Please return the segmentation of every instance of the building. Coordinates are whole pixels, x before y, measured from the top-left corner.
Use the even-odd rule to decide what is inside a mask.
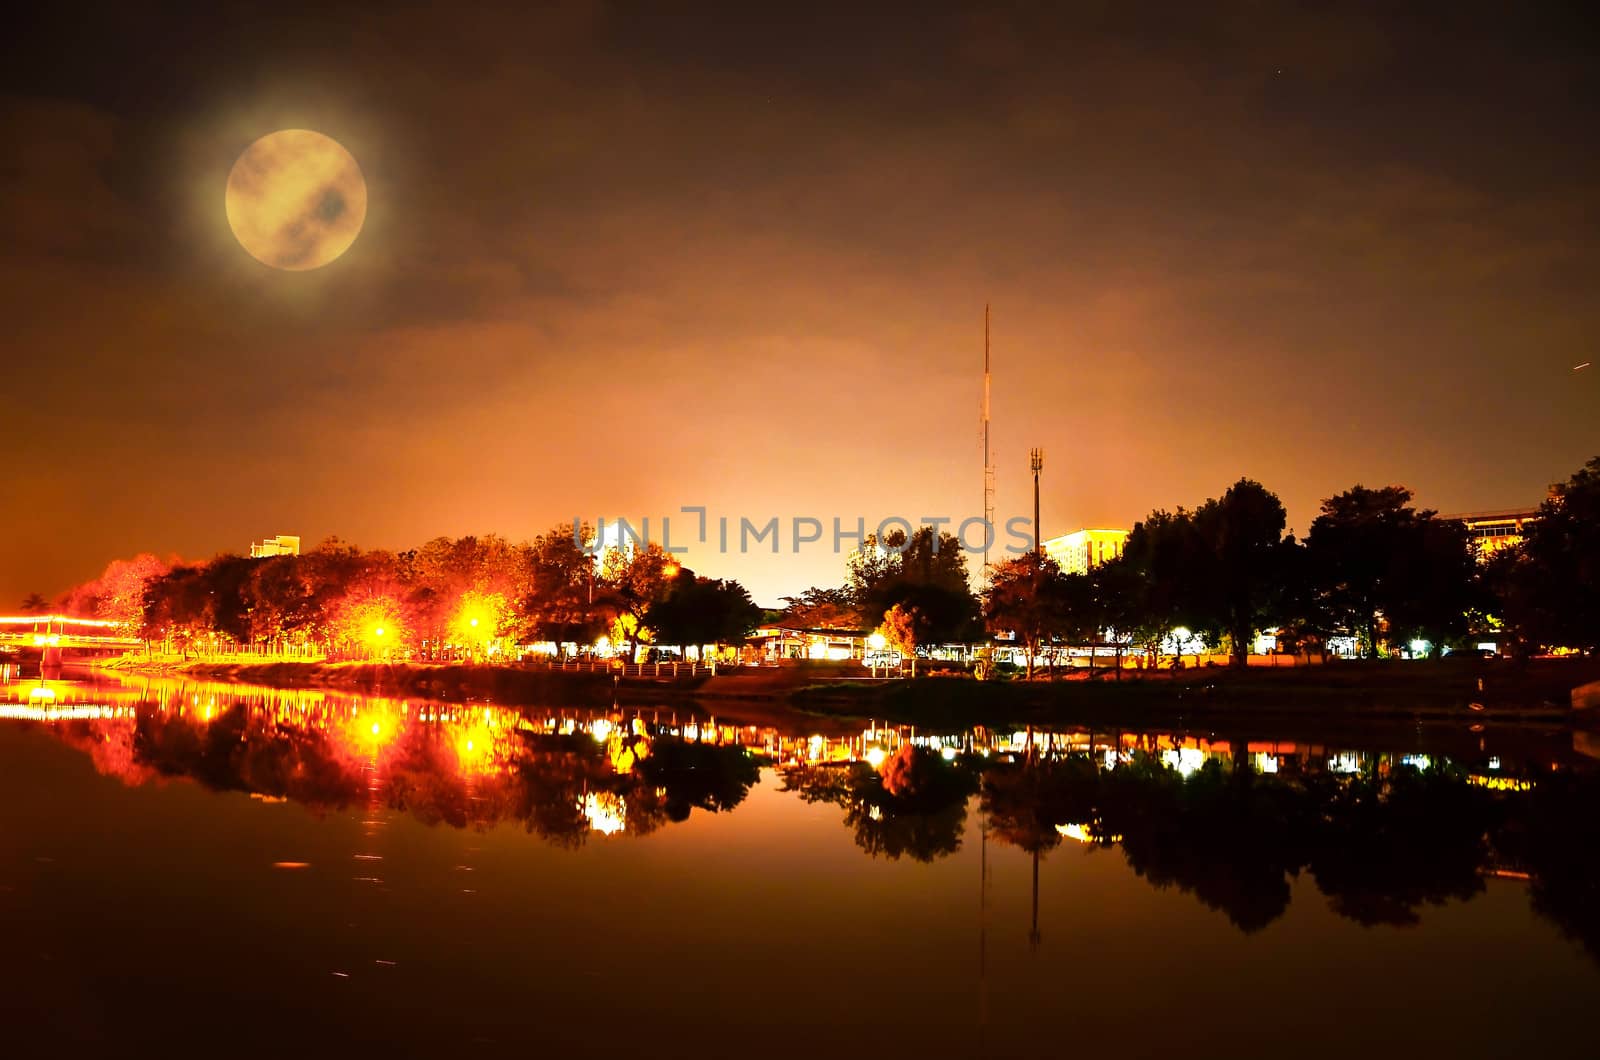
[[[296,556],[300,554],[300,536],[279,535],[251,545],[250,558],[264,558],[287,555]]]
[[[1092,568],[1121,555],[1129,534],[1129,530],[1104,528],[1086,528],[1075,532],[1049,539],[1043,542],[1044,552],[1066,573],[1086,573]]]
[[[1459,514],[1440,517],[1460,522],[1466,527],[1480,562],[1485,562],[1497,552],[1520,544],[1523,539],[1525,524],[1538,518],[1538,509],[1508,509],[1504,510]]]
[[[871,638],[867,630],[820,628],[768,624],[757,628],[746,638],[744,654],[747,661],[755,662],[787,658],[838,661],[864,658],[870,647]]]

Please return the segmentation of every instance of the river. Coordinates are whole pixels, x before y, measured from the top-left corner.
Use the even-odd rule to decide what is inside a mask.
[[[564,710],[83,674],[45,681],[7,670],[0,688],[0,964],[10,1055],[120,1050],[135,1055],[418,1055],[960,1055],[1494,1055],[1592,1046],[1600,987],[1600,776],[1580,734],[1475,727],[1357,739],[1228,738],[1213,732],[934,731],[832,723],[719,703],[715,718],[678,709]]]

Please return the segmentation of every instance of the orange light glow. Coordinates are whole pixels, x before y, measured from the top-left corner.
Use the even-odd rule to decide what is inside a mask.
[[[466,775],[484,775],[494,771],[498,763],[494,733],[493,729],[482,719],[456,732],[454,744],[460,771]]]

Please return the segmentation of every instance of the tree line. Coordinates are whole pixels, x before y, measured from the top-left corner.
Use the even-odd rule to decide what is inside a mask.
[[[738,581],[704,578],[678,563],[656,543],[595,553],[593,531],[563,524],[529,542],[514,543],[495,535],[439,538],[407,551],[365,550],[333,537],[305,554],[252,558],[225,553],[203,563],[186,563],[145,555],[112,563],[100,578],[70,591],[60,603],[69,614],[98,616],[174,651],[188,651],[216,641],[274,649],[308,644],[333,655],[434,658],[491,656],[508,645],[543,641],[586,646],[605,636],[627,650],[643,642],[678,646],[738,643],[758,623],[762,613]]]
[[[1031,665],[1053,645],[1102,643],[1156,657],[1179,630],[1242,667],[1259,632],[1275,631],[1280,650],[1314,650],[1345,637],[1366,657],[1423,649],[1431,653],[1490,639],[1521,655],[1553,647],[1600,650],[1600,457],[1553,489],[1518,545],[1481,558],[1465,524],[1414,506],[1412,492],[1402,486],[1354,487],[1324,501],[1304,540],[1287,533],[1285,508],[1274,493],[1247,477],[1194,509],[1157,510],[1134,525],[1121,554],[1085,573],[1065,573],[1046,554],[1031,553],[997,563],[980,593],[969,591],[964,554],[955,538],[926,528],[879,543],[870,538],[850,562],[846,583],[838,588],[813,588],[785,600],[785,620],[802,625],[879,629],[891,643],[909,653],[928,643],[975,641],[985,632],[1011,634]]]
[[[929,527],[867,539],[848,561],[844,585],[806,589],[771,617],[793,627],[880,632],[889,645],[912,657],[929,644],[974,642],[1006,634],[1033,660],[1064,644],[1091,644],[1158,657],[1178,632],[1243,666],[1258,632],[1273,631],[1280,651],[1316,650],[1346,637],[1363,656],[1438,651],[1490,639],[1515,654],[1557,647],[1600,651],[1600,456],[1553,490],[1516,545],[1482,558],[1463,523],[1415,506],[1408,488],[1356,486],[1324,501],[1304,540],[1286,533],[1286,510],[1273,492],[1247,478],[1194,508],[1158,509],[1134,525],[1121,554],[1085,573],[1065,573],[1047,556],[1032,552],[997,563],[975,593],[965,551],[955,536]],[[181,648],[208,637],[256,645],[315,644],[330,652],[491,654],[496,645],[541,641],[585,645],[607,636],[620,647],[740,643],[765,617],[738,581],[698,577],[655,544],[594,555],[592,530],[563,525],[520,545],[496,536],[439,538],[405,552],[360,549],[334,538],[303,555],[249,559],[229,554],[198,564],[145,555],[112,563],[101,577],[66,594],[60,605],[69,613],[110,619],[131,632]]]

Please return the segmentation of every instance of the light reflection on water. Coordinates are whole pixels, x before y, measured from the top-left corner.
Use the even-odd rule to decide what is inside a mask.
[[[4,885],[35,913],[70,891],[100,904],[131,889],[164,908],[183,895],[182,919],[213,908],[235,925],[231,937],[290,982],[315,974],[374,991],[363,1004],[394,1003],[377,975],[410,974],[405,990],[452,992],[464,983],[495,997],[524,982],[582,1008],[571,983],[643,961],[657,993],[632,1003],[689,1027],[713,1025],[682,1014],[707,1004],[724,1025],[767,1031],[810,1004],[810,1022],[869,1041],[1005,1055],[1049,1039],[1048,1025],[1017,1017],[1017,1005],[1048,1005],[1064,981],[1110,1012],[1152,999],[1204,1001],[1224,988],[1270,999],[1282,1021],[1320,1010],[1312,987],[1382,1010],[1416,974],[1444,981],[1479,968],[1453,988],[1476,995],[1494,981],[1501,1019],[1541,1018],[1558,1035],[1597,990],[1600,789],[1568,737],[1522,743],[1467,733],[1387,749],[1303,739],[1227,739],[1208,733],[1066,730],[944,733],[875,725],[831,729],[799,719],[756,724],[673,709],[561,711],[180,680],[6,683],[0,713],[8,818]],[[851,989],[939,1015],[931,1027],[890,1017],[864,1025]],[[117,784],[90,784],[60,759],[55,773],[30,783],[25,769],[64,744]],[[101,916],[104,929],[160,942],[145,911]],[[263,971],[226,946],[210,958],[253,982]],[[315,1008],[302,1017],[338,1038],[347,1014]],[[501,1011],[481,1037],[504,1045],[519,1024]],[[191,987],[202,970],[171,967],[150,981]],[[1413,997],[1414,1024],[1392,1034],[1441,1033]],[[431,1033],[458,1041],[461,1021],[434,1012]],[[1227,1052],[1228,1036],[1197,1035],[1189,1050]],[[1384,966],[1329,985],[1341,962]],[[570,1052],[625,1052],[578,1035]],[[821,980],[844,989],[844,999],[809,1000]],[[749,985],[740,963],[759,962],[766,988]],[[708,1000],[686,968],[729,995]],[[22,933],[39,946],[56,945],[35,923]],[[1087,956],[1106,973],[1085,982]],[[1435,1021],[1456,1007],[1441,997]]]

